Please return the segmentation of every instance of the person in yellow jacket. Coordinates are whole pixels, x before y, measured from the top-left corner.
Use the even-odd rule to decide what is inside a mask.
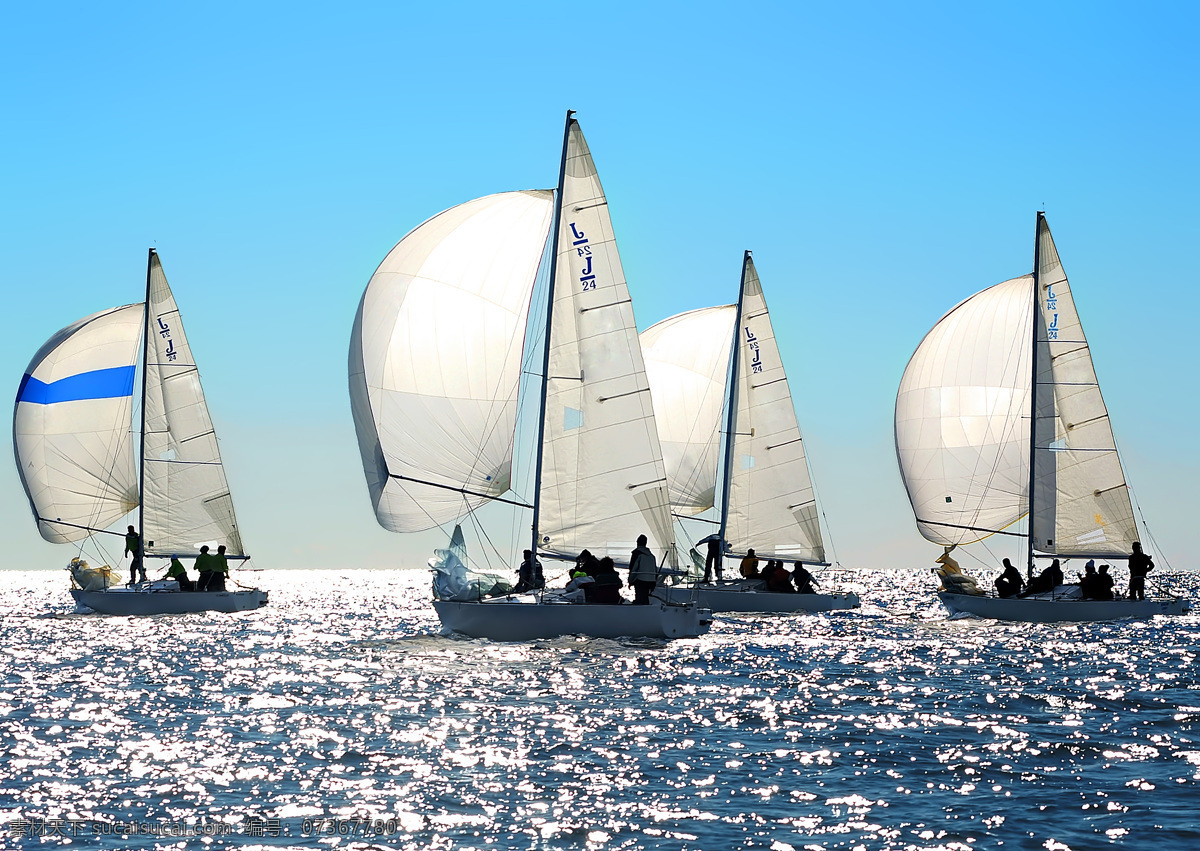
[[[191,591],[195,589],[195,585],[187,575],[186,569],[179,559],[177,555],[172,555],[166,574],[166,579],[174,579],[179,585],[180,591]]]
[[[744,578],[753,579],[761,578],[758,567],[759,561],[753,548],[747,550],[747,554],[740,564],[740,573]]]

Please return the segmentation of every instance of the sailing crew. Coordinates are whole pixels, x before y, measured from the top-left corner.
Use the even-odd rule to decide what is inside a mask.
[[[791,576],[797,592],[803,594],[816,594],[815,580],[811,573],[804,567],[802,561],[796,561],[793,566],[793,570]]]
[[[782,560],[773,561],[774,568],[767,579],[767,590],[771,592],[786,593],[796,593],[791,583],[791,576],[783,565]]]
[[[740,565],[740,573],[744,578],[753,579],[761,578],[758,568],[759,561],[755,555],[754,548],[749,548]]]
[[[209,554],[209,548],[206,544],[200,547],[200,552],[195,560],[194,567],[198,574],[197,586],[196,590],[201,591],[216,590],[209,587],[212,580],[213,572],[213,564],[215,557]]]
[[[640,605],[648,604],[650,595],[657,583],[658,569],[655,557],[647,546],[648,538],[643,534],[637,538],[637,548],[632,551],[629,568],[629,584],[634,588],[635,598],[634,603]]]
[[[577,556],[575,570],[584,572],[586,575],[593,576],[599,564],[599,560],[592,555],[589,550],[585,549]]]
[[[213,591],[222,591],[226,590],[226,580],[229,574],[229,568],[226,556],[226,546],[223,544],[218,546],[218,553],[213,558],[212,576],[209,583],[208,590]]]
[[[1145,600],[1145,576],[1155,568],[1151,557],[1143,552],[1140,542],[1134,541],[1132,545],[1133,552],[1129,558],[1129,599],[1134,600]]]
[[[1023,589],[1024,581],[1016,567],[1011,562],[1009,558],[1004,558],[1002,562],[1004,569],[1001,575],[994,582],[997,594],[1000,598],[1009,598],[1019,595]]]
[[[136,581],[147,582],[147,576],[143,564],[141,542],[140,536],[131,524],[127,528],[124,554],[132,556],[130,567],[130,581],[128,585],[132,586]]]
[[[172,555],[166,573],[165,578],[175,580],[178,584],[181,591],[192,591],[196,588],[194,584],[187,575],[186,569],[183,564],[179,561],[178,555]]]
[[[1116,598],[1113,589],[1115,583],[1113,578],[1108,572],[1111,566],[1107,564],[1103,564],[1098,567],[1099,572],[1097,576],[1096,585],[1096,599],[1105,600],[1112,600]]]
[[[623,584],[611,558],[607,557],[599,560],[596,572],[593,576],[595,583],[592,587],[594,591],[591,602],[602,604],[620,604],[624,602],[619,592]]]
[[[1097,582],[1098,578],[1094,560],[1089,560],[1085,565],[1085,571],[1080,577],[1079,585],[1082,599],[1100,599],[1097,595],[1099,590]]]
[[[1059,559],[1055,558],[1051,564],[1029,582],[1024,592],[1019,595],[1023,597],[1038,593],[1048,592],[1063,584],[1064,580]]]
[[[595,579],[581,569],[577,568],[571,573],[571,577],[565,588],[562,597],[571,602],[591,602],[591,596],[590,592],[594,592]]]
[[[514,593],[522,593],[543,588],[545,586],[541,563],[534,558],[531,550],[523,550],[524,559],[518,571],[519,579],[513,590]]]
[[[722,581],[723,577],[722,552],[722,541],[718,538],[714,538],[708,542],[707,547],[704,576],[702,581],[705,583],[711,582],[711,578],[714,567],[716,572],[717,579]]]

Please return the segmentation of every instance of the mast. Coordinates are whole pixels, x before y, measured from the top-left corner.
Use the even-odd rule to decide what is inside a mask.
[[[146,403],[147,373],[150,328],[149,324],[150,314],[150,295],[152,262],[157,252],[152,246],[148,251],[144,308],[144,326],[142,360],[141,419],[139,458],[139,524],[138,531],[140,552],[134,556],[144,559],[144,554],[147,548],[144,538],[145,512],[144,506],[145,480]]]
[[[557,265],[566,165],[570,132],[575,112],[569,109],[566,114],[556,200],[552,224],[553,234],[551,250],[551,264],[549,273],[543,357],[543,379],[540,395],[537,435],[535,475],[534,479],[531,559],[535,559],[538,551],[538,525],[540,509],[540,496],[543,466],[545,419],[547,400],[549,360],[551,345],[551,327],[554,298],[554,289]]]
[[[725,549],[726,531],[729,508],[729,493],[733,452],[733,441],[738,400],[736,392],[738,377],[741,325],[741,321],[747,269],[751,256],[751,250],[745,250],[738,299],[736,307],[727,395],[727,406],[725,455],[722,480],[719,542],[723,559]]]
[[[1044,213],[1038,210],[1035,228],[1035,238],[1032,291],[1033,295],[1032,328],[1032,348],[1031,367],[1032,371],[1030,401],[1030,445],[1029,466],[1027,550],[1027,577],[1031,579],[1034,571],[1034,495],[1036,479],[1035,465],[1036,457],[1036,436],[1038,361],[1039,342],[1038,337],[1038,320],[1040,305],[1039,293],[1040,269],[1040,230]]]

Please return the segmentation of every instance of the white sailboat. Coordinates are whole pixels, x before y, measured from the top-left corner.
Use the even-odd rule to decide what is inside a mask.
[[[996,535],[1023,539],[1030,578],[1037,558],[1127,560],[1137,534],[1132,505],[1110,424],[1072,292],[1043,213],[1037,215],[1033,272],[978,292],[945,315],[921,342],[905,370],[896,400],[895,431],[898,461],[921,535],[949,549]],[[1061,585],[1053,591],[1021,598],[939,591],[939,596],[951,612],[1027,622],[1086,621],[1185,613],[1188,600],[1169,596],[1145,599],[1083,600],[1078,585]],[[1011,529],[1025,517],[1025,531]]]
[[[664,452],[674,513],[690,518],[719,505],[718,541],[724,542],[727,568],[737,569],[729,555],[740,557],[752,548],[760,558],[825,566],[824,549],[814,491],[790,391],[762,287],[749,250],[744,255],[738,304],[688,312],[662,321],[641,334]],[[858,596],[852,593],[770,593],[761,579],[732,579],[668,586],[662,591],[675,602],[693,599],[715,612],[816,612],[859,607]],[[717,486],[720,432],[726,434],[722,482]],[[727,415],[722,429],[722,409]]]
[[[663,463],[631,304],[601,184],[578,122],[568,112],[557,191],[510,192],[478,199],[445,211],[409,233],[387,256],[368,284],[355,321],[350,350],[350,394],[366,477],[379,523],[392,531],[412,532],[435,527],[473,512],[492,500],[533,509],[531,552],[570,561],[587,549],[597,556],[627,562],[637,534],[646,534],[655,553],[673,554],[672,526]],[[708,612],[655,599],[648,605],[579,605],[547,592],[473,599],[434,599],[434,605],[445,630],[496,640],[524,640],[562,635],[688,637],[708,631]],[[549,236],[548,282],[532,505],[501,497],[509,490],[527,308]],[[462,571],[461,547],[439,551],[432,565],[441,572]]]
[[[143,559],[197,556],[202,545],[226,545],[229,559],[246,559],[214,430],[178,310],[155,250],[149,249],[146,301],[91,315],[57,332],[35,355],[25,373],[14,406],[14,445],[17,467],[41,535],[52,543],[75,543],[99,534],[123,536],[106,528],[139,506]],[[101,613],[123,615],[252,610],[267,603],[267,593],[257,589],[184,593],[175,581],[151,581],[122,586],[110,569],[91,568],[78,558],[71,560],[72,595],[77,602]],[[142,365],[141,439],[135,451],[132,415],[135,373],[140,354]]]

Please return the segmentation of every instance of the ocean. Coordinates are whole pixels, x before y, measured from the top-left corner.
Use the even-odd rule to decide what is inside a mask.
[[[125,618],[75,614],[65,571],[6,571],[0,650],[0,847],[146,848],[659,849],[1012,849],[1179,848],[1200,846],[1197,816],[1200,616],[1080,625],[1016,625],[946,617],[924,572],[856,573],[850,584],[865,600],[857,612],[794,616],[719,616],[708,636],[679,641],[561,639],[512,645],[440,636],[429,598],[429,574],[419,571],[262,571],[252,577],[272,593],[270,606],[252,613]],[[1176,582],[1200,600],[1198,577],[1183,575]]]

